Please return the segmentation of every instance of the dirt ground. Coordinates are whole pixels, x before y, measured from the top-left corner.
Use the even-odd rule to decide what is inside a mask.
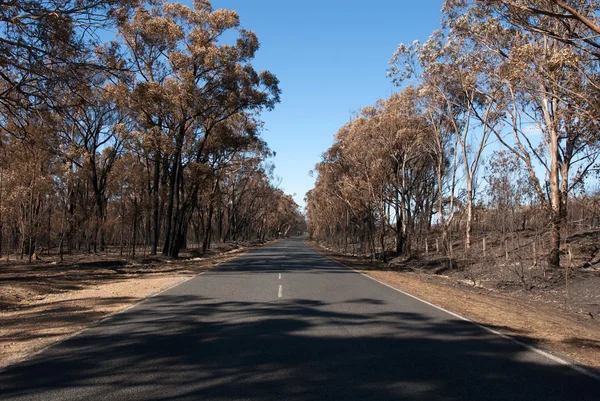
[[[0,266],[0,368],[19,361],[53,343],[78,332],[96,322],[129,306],[137,301],[192,277],[203,271],[240,255],[252,248],[253,244],[216,244],[206,257],[191,257],[177,261],[159,258],[145,259],[134,262],[91,255],[75,255],[68,258],[62,263],[48,261],[37,261],[31,264],[24,264],[16,262]]]
[[[525,343],[539,347],[555,354],[568,357],[578,364],[596,372],[600,367],[600,318],[595,304],[582,310],[580,306],[565,305],[563,294],[551,289],[544,291],[525,291],[519,288],[490,289],[475,285],[468,280],[446,275],[435,274],[414,268],[418,261],[413,261],[410,266],[383,264],[366,258],[344,255],[309,241],[310,246],[329,257],[345,265],[353,268],[389,285],[473,320],[481,324],[511,336]],[[584,305],[590,299],[600,300],[600,286],[590,293],[589,284],[579,290],[578,285],[583,281],[595,281],[597,275],[592,272],[572,272],[571,298],[578,292],[584,291],[580,304]]]

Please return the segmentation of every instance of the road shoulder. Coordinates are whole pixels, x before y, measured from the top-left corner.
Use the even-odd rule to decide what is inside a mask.
[[[505,295],[480,289],[463,288],[452,285],[445,278],[429,274],[383,269],[376,263],[345,255],[323,248],[312,242],[306,241],[307,245],[323,255],[392,287],[424,300],[442,308],[458,314],[484,326],[509,336],[523,343],[547,350],[556,355],[563,355],[584,367],[596,371],[600,368],[600,332],[566,314],[547,305],[513,299]]]

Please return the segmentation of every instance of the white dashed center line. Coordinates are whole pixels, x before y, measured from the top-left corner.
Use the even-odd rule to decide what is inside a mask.
[[[281,273],[279,273],[279,279],[281,279]]]
[[[278,296],[278,298],[281,298],[282,296],[282,285],[279,285]]]

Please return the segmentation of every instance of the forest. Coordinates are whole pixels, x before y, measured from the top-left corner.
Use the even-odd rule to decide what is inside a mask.
[[[441,24],[427,41],[399,45],[389,61],[388,76],[398,88],[395,94],[359,111],[337,132],[334,143],[315,167],[316,185],[306,196],[309,231],[312,238],[341,251],[384,261],[421,259],[439,264],[439,270],[488,269],[488,276],[501,268],[527,290],[558,268],[596,268],[600,260],[599,118],[600,114],[598,76],[600,72],[600,2],[585,0],[446,0],[443,5]]]
[[[192,7],[159,0],[68,0],[62,1],[30,0],[1,2],[0,75],[0,257],[7,261],[46,258],[63,261],[63,255],[74,254],[116,255],[135,259],[137,255],[160,255],[175,258],[188,247],[206,251],[213,242],[240,241],[262,241],[303,232],[304,219],[296,203],[277,186],[270,160],[273,153],[261,137],[261,113],[272,109],[281,100],[278,79],[268,71],[258,71],[251,65],[260,44],[253,31],[241,27],[236,11],[213,9],[209,0],[195,0]]]

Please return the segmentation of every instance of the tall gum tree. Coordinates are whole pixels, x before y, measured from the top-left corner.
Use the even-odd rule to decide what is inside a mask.
[[[134,54],[134,65],[140,64],[138,72],[142,78],[126,90],[143,107],[146,124],[165,136],[166,150],[163,160],[163,175],[168,173],[167,186],[163,254],[176,257],[183,244],[183,237],[202,189],[197,182],[187,182],[185,170],[192,164],[207,164],[210,155],[206,151],[207,141],[217,126],[237,114],[271,109],[279,100],[280,93],[276,77],[267,71],[256,72],[250,63],[258,49],[259,44],[255,34],[240,27],[237,13],[229,10],[213,10],[210,2],[197,0],[192,8],[176,3],[160,2],[150,7],[140,6],[127,18],[122,21],[120,31],[126,48]],[[238,36],[234,44],[221,43],[219,39],[229,30],[235,30]],[[159,181],[154,173],[154,188]],[[155,79],[158,73],[162,79]]]
[[[494,65],[495,55],[471,37],[463,35],[461,30],[453,30],[456,18],[448,18],[443,21],[448,34],[441,47],[443,49],[436,63],[441,67],[438,73],[445,77],[449,84],[449,90],[444,91],[449,102],[464,113],[464,124],[462,129],[456,129],[458,143],[461,149],[462,164],[465,177],[466,212],[465,231],[465,246],[468,252],[471,246],[474,203],[474,185],[490,135],[502,125],[501,117],[504,112],[504,105],[501,90],[492,78]]]
[[[408,89],[385,100],[376,101],[375,106],[363,108],[357,116],[337,132],[334,143],[324,155],[323,161],[316,166],[318,176],[314,190],[307,195],[310,234],[331,243],[336,242],[347,251],[349,238],[354,244],[359,241],[363,254],[367,249],[374,259],[378,250],[382,260],[386,260],[387,245],[386,236],[395,220],[396,253],[410,257],[417,223],[427,224],[429,218],[423,216],[431,212],[434,196],[433,177],[432,133],[425,117],[419,113],[419,107],[414,87]],[[370,144],[365,151],[365,143]]]
[[[595,115],[594,84],[588,78],[597,74],[598,62],[589,58],[589,53],[576,46],[570,45],[567,40],[558,40],[554,35],[562,31],[565,36],[571,31],[570,25],[579,23],[569,18],[561,21],[552,16],[537,15],[536,28],[518,25],[508,15],[512,9],[502,8],[499,13],[494,2],[447,1],[445,5],[446,12],[458,21],[455,27],[470,35],[473,40],[498,54],[494,78],[502,86],[506,100],[506,123],[512,132],[511,140],[507,139],[504,132],[495,131],[496,137],[525,163],[539,200],[547,208],[550,219],[550,251],[548,255],[548,266],[555,267],[560,266],[560,248],[569,195],[574,186],[580,184],[596,161],[598,156],[597,119]],[[528,128],[533,122],[542,134],[539,143]],[[535,166],[541,166],[545,173],[545,179],[540,179]]]
[[[446,254],[452,258],[452,247],[450,239],[450,228],[455,216],[455,198],[457,182],[457,172],[459,165],[458,139],[464,129],[468,129],[468,113],[465,113],[465,108],[459,106],[459,100],[462,95],[453,84],[452,76],[446,76],[443,66],[439,61],[444,51],[444,32],[437,31],[423,44],[416,41],[408,45],[400,44],[390,60],[390,67],[388,74],[399,87],[409,80],[415,80],[418,84],[417,88],[420,108],[423,116],[427,119],[429,126],[433,133],[432,150],[431,154],[434,158],[438,196],[437,216],[442,230],[442,241]]]

